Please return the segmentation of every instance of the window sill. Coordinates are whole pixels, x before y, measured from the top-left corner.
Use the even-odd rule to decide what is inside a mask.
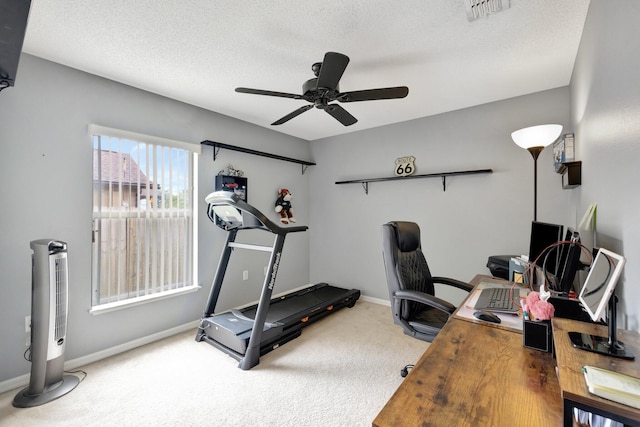
[[[141,297],[134,298],[100,305],[92,307],[89,312],[93,315],[98,315],[122,309],[140,305],[185,294],[196,292],[202,287],[195,285],[187,287]]]

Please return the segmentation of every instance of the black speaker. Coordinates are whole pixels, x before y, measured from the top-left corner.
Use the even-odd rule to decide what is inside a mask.
[[[538,321],[533,321],[523,320],[523,346],[529,348],[545,352],[551,352],[553,348],[553,335],[550,320]]]
[[[31,0],[2,0],[0,3],[0,90],[10,86],[14,86],[18,65],[26,31]]]

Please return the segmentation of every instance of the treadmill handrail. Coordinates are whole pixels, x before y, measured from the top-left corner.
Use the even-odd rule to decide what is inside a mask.
[[[262,228],[275,234],[282,235],[292,232],[306,231],[309,227],[305,226],[281,227],[270,220],[258,210],[241,199],[238,195],[233,192],[225,191],[217,191],[209,194],[204,200],[210,205],[217,206],[227,205],[239,209],[243,217],[243,224],[237,227],[237,229],[243,229]],[[260,225],[245,225],[245,214],[249,215],[257,220]]]

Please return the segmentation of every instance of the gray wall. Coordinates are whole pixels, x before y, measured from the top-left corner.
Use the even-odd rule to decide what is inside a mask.
[[[70,305],[66,360],[78,358],[199,319],[204,307],[225,234],[206,218],[204,202],[200,204],[199,281],[203,286],[199,292],[99,315],[90,315],[91,289],[92,147],[87,127],[91,123],[198,144],[205,138],[309,161],[310,151],[307,142],[103,79],[27,55],[22,55],[16,86],[0,93],[0,142],[3,150],[0,160],[3,207],[0,211],[2,239],[0,262],[1,279],[0,316],[0,382],[28,373],[31,365],[22,358],[25,348],[24,317],[31,312],[31,251],[28,242],[42,238],[53,238],[68,242],[70,281]],[[212,159],[212,148],[204,147],[199,163],[200,202],[213,188],[214,176],[229,163],[244,171],[249,180],[249,201],[275,220],[274,204],[278,186],[288,186],[296,196],[293,206],[300,225],[308,223],[308,175],[302,175],[300,165],[223,150],[215,164]],[[258,299],[265,261],[242,255],[235,256],[218,307],[227,308]],[[308,235],[299,233],[286,242],[276,292],[308,284]],[[241,270],[250,269],[250,281],[241,281]]]
[[[571,82],[571,120],[575,127],[577,155],[583,162],[583,184],[578,191],[578,211],[583,212],[590,203],[597,203],[597,244],[623,254],[627,261],[617,292],[620,298],[619,308],[626,313],[627,319],[622,314],[619,325],[640,331],[640,197],[637,192],[640,181],[640,65],[640,2],[633,0],[617,0],[613,2],[602,0],[592,0]]]
[[[485,268],[488,255],[527,253],[532,207],[532,161],[530,156],[511,141],[510,132],[525,126],[550,122],[564,124],[564,132],[576,133],[576,159],[583,161],[582,186],[569,190],[561,190],[561,178],[552,171],[551,149],[544,150],[538,161],[538,220],[576,227],[590,203],[598,203],[596,244],[625,255],[627,262],[618,290],[621,327],[640,330],[640,288],[634,278],[640,274],[640,198],[637,194],[640,171],[640,74],[640,31],[637,24],[640,18],[640,2],[629,0],[612,2],[592,0],[570,86],[439,115],[313,142],[312,153],[318,165],[311,173],[311,281],[324,280],[359,289],[373,297],[388,299],[381,254],[380,225],[391,220],[418,221],[422,230],[423,246],[433,274],[469,280],[477,273],[489,271]],[[361,178],[393,176],[394,159],[408,155],[416,156],[417,173],[489,168],[495,169],[493,174],[458,177],[449,180],[445,193],[438,179],[370,183],[368,196],[359,184],[335,185],[335,181]],[[586,245],[593,246],[592,234],[581,229]]]
[[[479,273],[490,273],[485,266],[489,255],[504,254],[527,254],[531,221],[533,217],[533,160],[530,154],[513,143],[510,132],[527,126],[546,123],[560,123],[567,129],[569,122],[569,88],[565,87],[439,115],[313,142],[313,156],[318,164],[311,173],[311,280],[334,280],[337,284],[361,289],[366,295],[388,300],[381,250],[381,225],[392,220],[416,221],[420,226],[424,251],[433,274],[469,280]],[[545,149],[538,160],[538,220],[575,226],[570,206],[571,191],[561,189],[561,177],[552,170],[552,149]],[[445,192],[439,178],[418,179],[370,183],[368,196],[359,184],[335,185],[338,180],[394,176],[396,157],[415,156],[416,174],[493,168],[493,174],[449,177]],[[458,300],[462,295],[449,295]]]

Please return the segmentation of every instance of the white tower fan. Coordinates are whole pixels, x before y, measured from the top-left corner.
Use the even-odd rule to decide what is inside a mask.
[[[23,408],[41,405],[56,399],[68,393],[79,384],[79,378],[73,375],[64,375],[63,369],[66,339],[68,308],[68,289],[67,246],[64,242],[48,239],[33,240],[30,244],[33,251],[32,264],[31,346],[31,373],[29,386],[19,392],[13,400],[13,406]]]

